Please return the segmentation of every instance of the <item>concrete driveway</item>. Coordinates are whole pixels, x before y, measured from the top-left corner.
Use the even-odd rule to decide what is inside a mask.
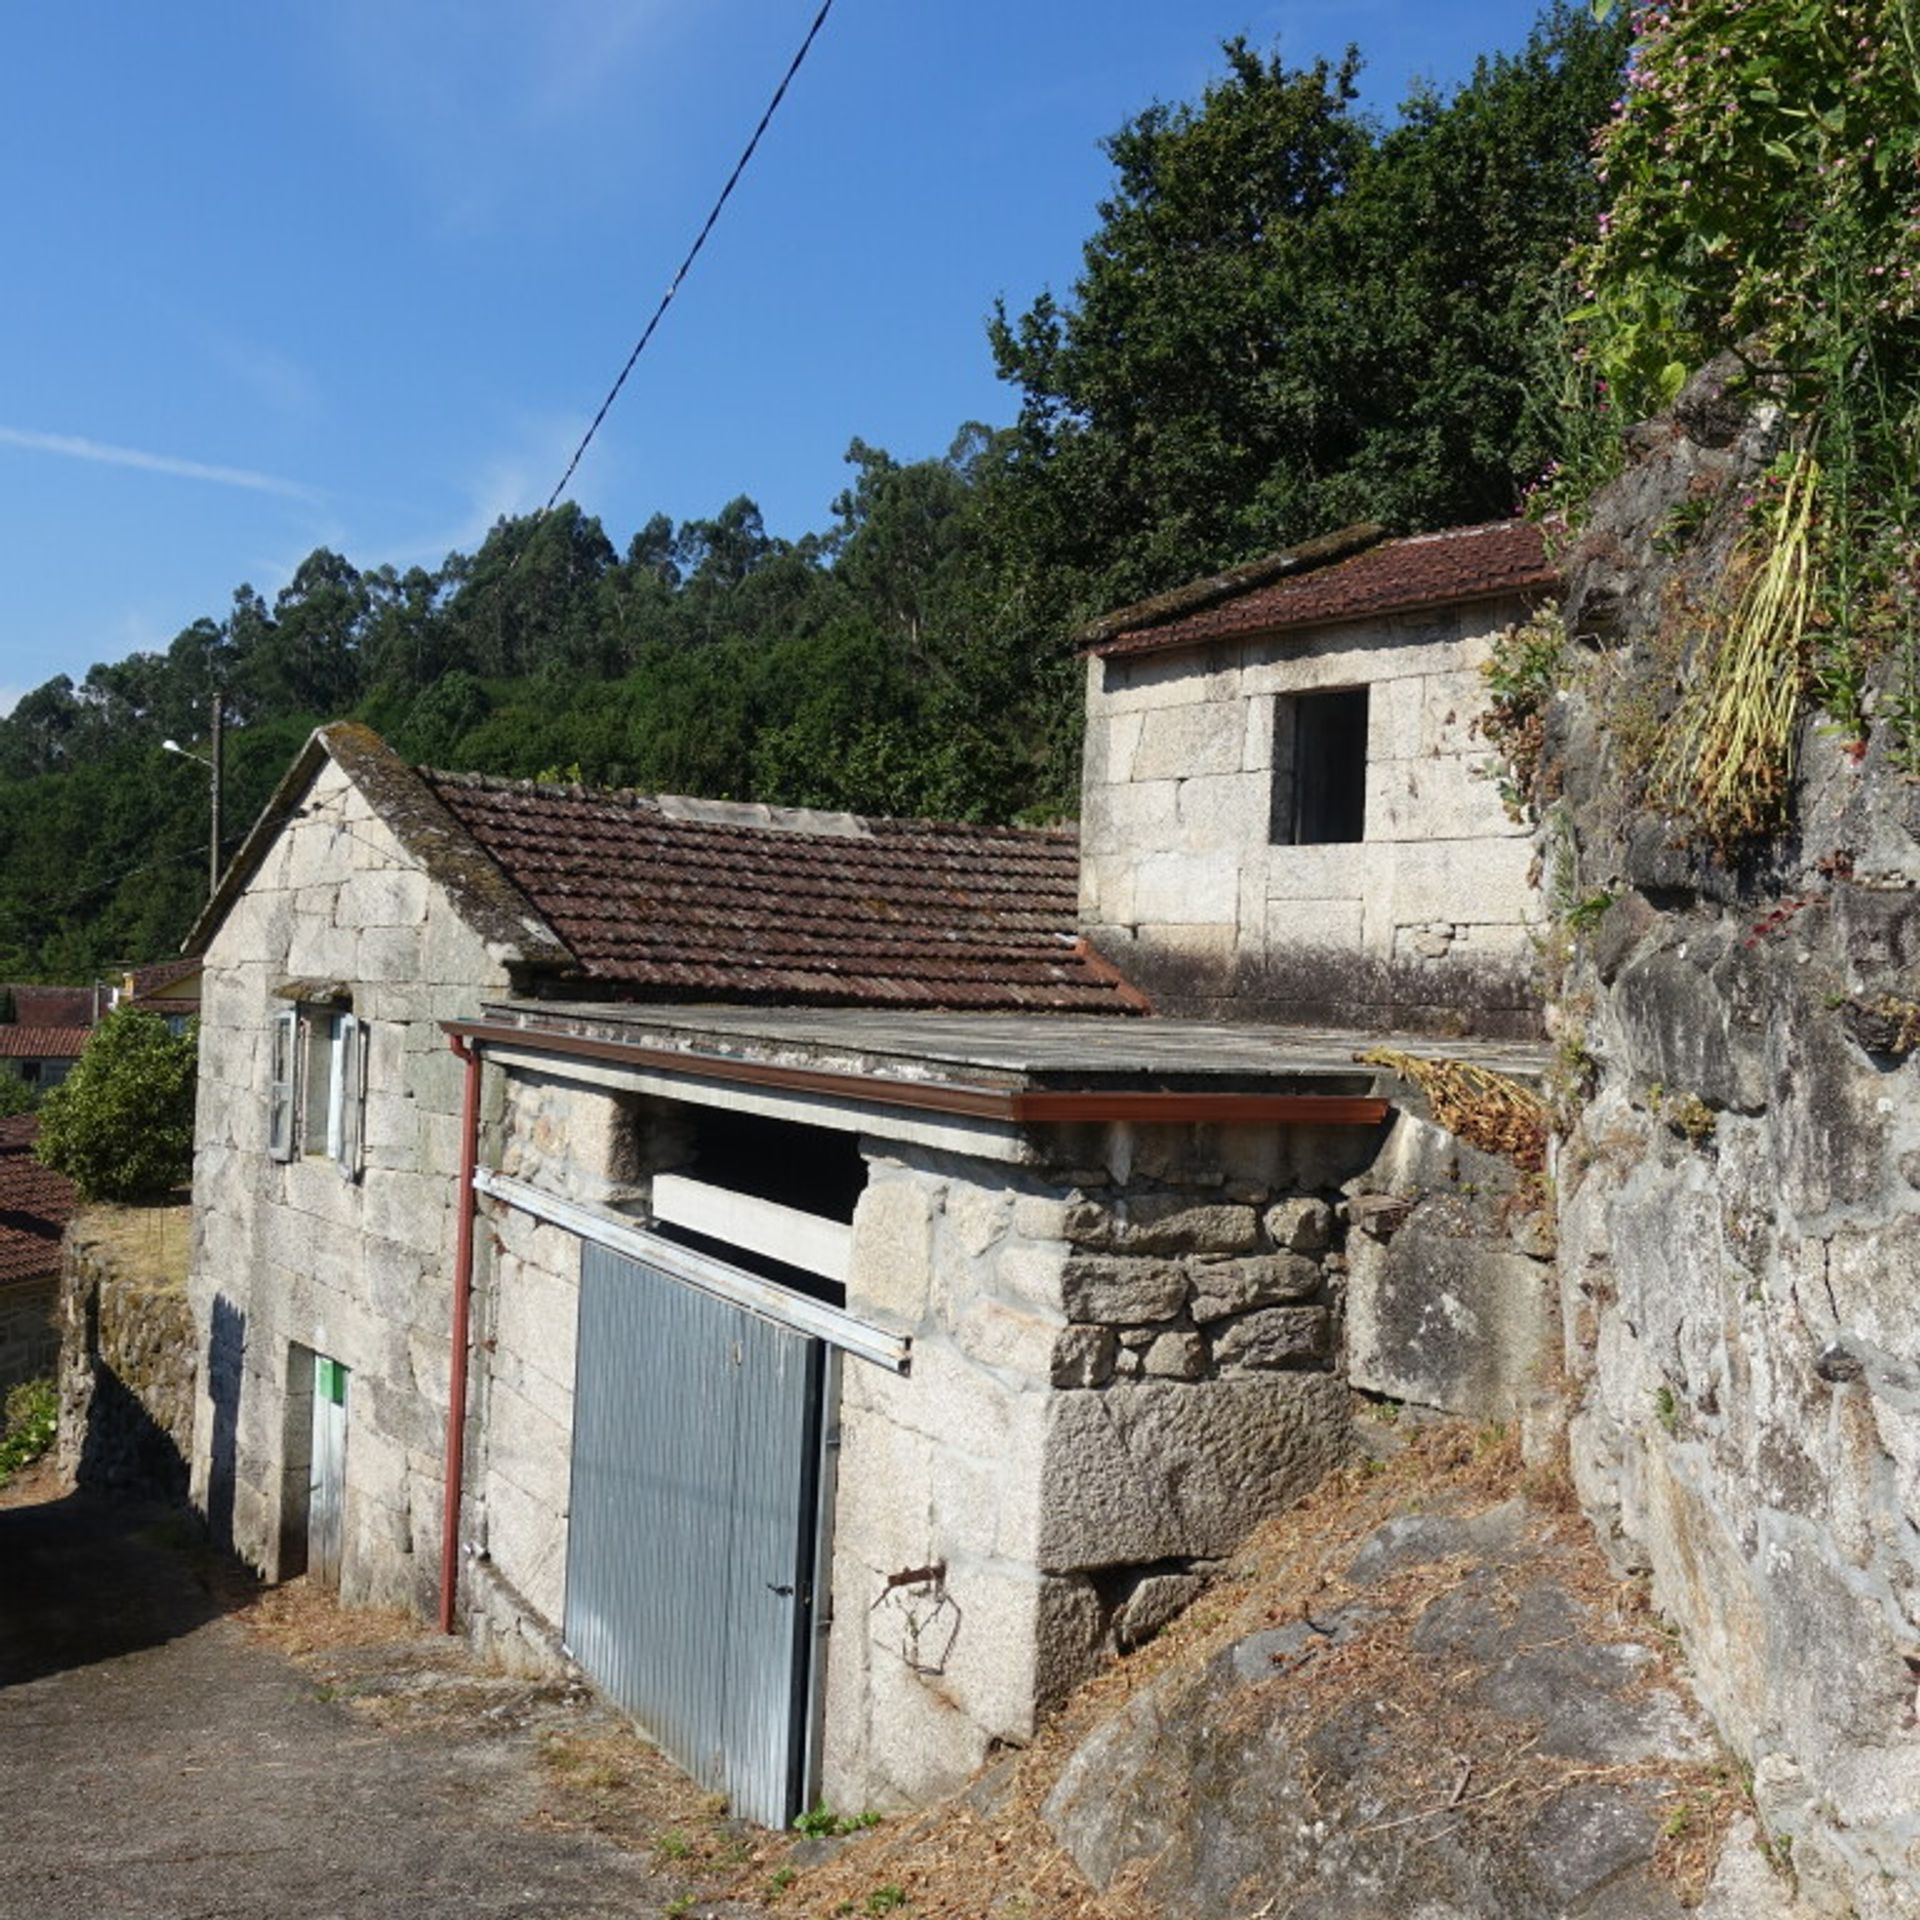
[[[420,1643],[418,1673],[445,1691],[465,1670],[473,1685],[447,1712],[373,1716],[255,1634],[220,1601],[192,1556],[166,1543],[181,1538],[180,1520],[67,1497],[0,1509],[0,1917],[16,1920],[251,1920],[264,1916],[414,1916],[730,1914],[746,1910],[702,1902],[660,1850],[632,1852],[553,1822],[554,1777],[538,1756],[553,1727],[609,1718],[589,1699],[534,1690],[478,1671],[449,1642]],[[394,1687],[391,1657],[369,1687]]]

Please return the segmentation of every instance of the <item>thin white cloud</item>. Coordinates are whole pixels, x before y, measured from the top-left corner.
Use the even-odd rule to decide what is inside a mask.
[[[292,420],[310,420],[321,412],[320,388],[314,374],[303,363],[274,347],[218,328],[204,327],[198,330],[208,353],[228,374],[274,411]]]
[[[0,444],[27,450],[312,502],[321,498],[317,491],[305,485],[254,470],[207,463],[103,443],[82,436],[46,433],[0,425]]]

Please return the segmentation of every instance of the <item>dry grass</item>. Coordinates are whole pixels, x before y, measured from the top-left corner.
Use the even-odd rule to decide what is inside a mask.
[[[1821,472],[1810,452],[1802,450],[1789,469],[1768,518],[1751,534],[1728,568],[1728,584],[1736,594],[1729,611],[1710,621],[1695,667],[1653,770],[1655,797],[1688,816],[1710,844],[1725,852],[1746,840],[1778,831],[1785,819],[1794,765],[1794,736],[1807,677],[1806,633],[1817,594],[1818,564],[1811,532]]]
[[[186,1203],[144,1206],[100,1202],[84,1208],[71,1229],[77,1243],[99,1252],[116,1273],[163,1291],[183,1290],[187,1283],[191,1238],[191,1208]]]
[[[1663,1645],[1640,1586],[1612,1577],[1558,1476],[1525,1471],[1513,1435],[1448,1422],[1412,1428],[1382,1429],[1391,1457],[1359,1461],[1260,1530],[1217,1583],[1156,1642],[1099,1673],[1022,1750],[1001,1756],[971,1788],[944,1804],[823,1846],[730,1823],[722,1806],[614,1715],[571,1691],[488,1672],[405,1614],[347,1611],[301,1582],[245,1596],[240,1615],[249,1628],[304,1664],[327,1696],[393,1730],[419,1732],[491,1719],[533,1740],[540,1784],[535,1824],[588,1833],[655,1859],[684,1892],[684,1915],[764,1913],[827,1920],[898,1911],[909,1920],[1151,1920],[1154,1909],[1126,1879],[1103,1893],[1090,1888],[1048,1830],[1040,1811],[1069,1755],[1092,1730],[1171,1669],[1192,1673],[1222,1648],[1259,1629],[1331,1611],[1353,1596],[1342,1576],[1365,1537],[1397,1514],[1432,1510],[1465,1516],[1523,1494],[1529,1503],[1526,1543],[1532,1562],[1587,1608],[1591,1636]],[[1596,1782],[1646,1780],[1665,1808],[1658,1864],[1689,1897],[1703,1887],[1742,1792],[1730,1769],[1705,1766],[1591,1767],[1550,1759],[1515,1741],[1514,1726],[1463,1704],[1444,1664],[1415,1654],[1407,1636],[1424,1609],[1474,1576],[1465,1559],[1411,1564],[1364,1589],[1381,1621],[1280,1669],[1295,1726],[1304,1731],[1362,1703],[1388,1712],[1407,1735],[1387,1747],[1380,1825],[1496,1838],[1535,1816],[1553,1795]],[[1497,1582],[1475,1602],[1509,1610],[1517,1599]],[[1640,1684],[1672,1680],[1665,1659],[1653,1660]]]
[[[1507,1158],[1524,1172],[1537,1173],[1544,1169],[1551,1117],[1546,1103],[1521,1083],[1485,1068],[1458,1060],[1422,1058],[1383,1046],[1354,1055],[1358,1063],[1381,1066],[1418,1087],[1430,1104],[1436,1123],[1473,1148]]]
[[[1413,1433],[1389,1462],[1367,1461],[1340,1474],[1256,1534],[1223,1579],[1159,1640],[1095,1678],[993,1782],[946,1805],[853,1840],[831,1864],[803,1873],[774,1908],[810,1920],[862,1913],[878,1889],[900,1887],[916,1920],[1148,1920],[1151,1910],[1124,1881],[1102,1894],[1090,1889],[1054,1841],[1039,1811],[1067,1757],[1095,1726],[1174,1665],[1194,1672],[1217,1651],[1252,1631],[1331,1611],[1352,1595],[1341,1576],[1365,1537],[1398,1513],[1437,1509],[1465,1515],[1524,1493],[1529,1503],[1528,1544],[1561,1587],[1586,1605],[1597,1638],[1662,1644],[1640,1586],[1613,1578],[1556,1474],[1528,1474],[1512,1435],[1445,1422]],[[1556,1794],[1598,1781],[1650,1780],[1671,1800],[1659,1861],[1688,1897],[1697,1897],[1742,1795],[1729,1769],[1711,1766],[1581,1766],[1514,1747],[1514,1725],[1463,1705],[1445,1665],[1414,1653],[1408,1631],[1426,1607],[1469,1578],[1469,1566],[1456,1558],[1411,1566],[1366,1589],[1366,1604],[1387,1616],[1349,1640],[1289,1664],[1284,1676],[1304,1730],[1362,1702],[1383,1708],[1408,1737],[1390,1744],[1382,1786],[1395,1810],[1381,1819],[1436,1831],[1467,1826],[1486,1839],[1516,1828]],[[1673,1680],[1664,1659],[1649,1662],[1643,1685]],[[1515,1597],[1496,1588],[1492,1603],[1510,1608]]]

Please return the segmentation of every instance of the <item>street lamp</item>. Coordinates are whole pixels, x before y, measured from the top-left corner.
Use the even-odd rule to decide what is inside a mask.
[[[163,750],[194,761],[209,770],[211,776],[210,795],[209,901],[217,891],[221,872],[221,837],[224,697],[216,692],[210,699],[210,735],[211,757],[190,751],[171,738],[161,741]]]

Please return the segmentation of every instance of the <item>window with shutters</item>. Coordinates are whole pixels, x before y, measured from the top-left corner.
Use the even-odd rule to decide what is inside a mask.
[[[273,1024],[269,1097],[269,1151],[275,1159],[327,1158],[348,1178],[358,1177],[361,1163],[367,1024],[340,1006],[302,1004],[279,1013]]]

